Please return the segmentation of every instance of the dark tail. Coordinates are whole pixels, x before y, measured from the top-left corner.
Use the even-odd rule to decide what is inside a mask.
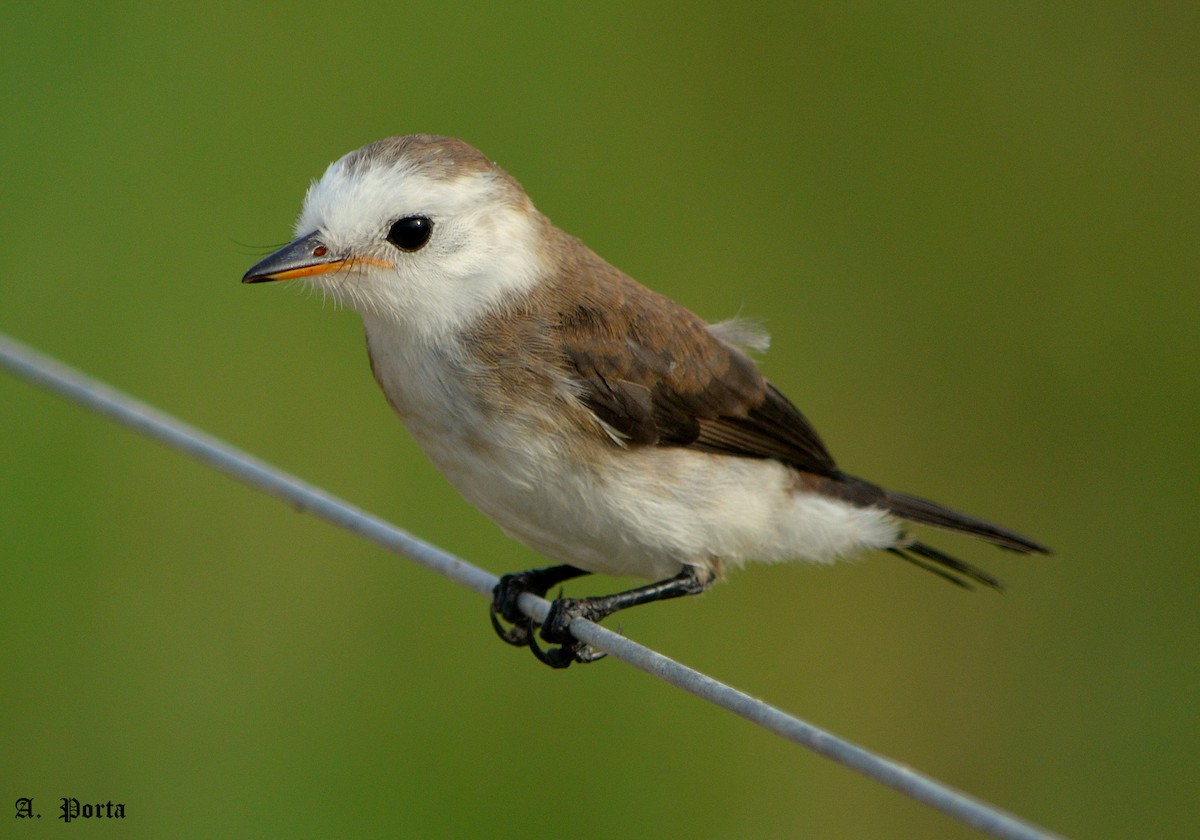
[[[900,493],[884,490],[881,504],[899,517],[915,522],[967,534],[1007,549],[1027,554],[1035,553],[1048,554],[1050,549],[1030,539],[1009,530],[968,515],[960,513],[926,500]]]
[[[825,479],[823,489],[852,503],[882,507],[899,517],[910,521],[972,536],[1009,550],[1025,554],[1050,554],[1049,548],[1015,532],[917,497],[885,490],[868,482],[848,476],[840,476],[833,479]],[[999,590],[1003,589],[1001,582],[985,572],[919,541],[914,541],[886,549],[911,563],[963,587],[971,588],[971,581]]]

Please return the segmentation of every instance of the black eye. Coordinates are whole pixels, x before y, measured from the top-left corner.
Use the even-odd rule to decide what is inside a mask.
[[[403,251],[416,251],[423,247],[428,241],[432,233],[433,224],[430,219],[420,216],[412,216],[402,218],[393,223],[385,239]]]

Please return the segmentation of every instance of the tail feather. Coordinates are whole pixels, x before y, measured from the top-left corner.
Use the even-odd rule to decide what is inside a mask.
[[[969,581],[974,581],[999,591],[1004,591],[1004,586],[1002,582],[982,570],[920,542],[915,541],[906,545],[886,549],[891,553],[922,569],[935,574],[950,582],[967,589],[973,588]]]
[[[899,517],[915,522],[970,535],[1004,548],[1026,554],[1050,554],[1050,548],[1012,531],[971,516],[954,511],[930,501],[900,493],[885,490],[881,501],[883,506]]]
[[[1050,549],[1035,541],[1009,530],[969,515],[961,513],[924,499],[883,489],[863,480],[844,475],[821,479],[819,485],[821,490],[858,505],[883,507],[896,516],[909,521],[969,535],[1006,549],[1025,554],[1050,554]],[[922,542],[912,540],[890,547],[887,551],[923,569],[965,588],[972,588],[972,581],[1002,592],[1003,584],[987,573]]]

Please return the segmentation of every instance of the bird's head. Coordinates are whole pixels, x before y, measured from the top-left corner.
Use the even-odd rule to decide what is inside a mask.
[[[408,329],[432,335],[454,330],[534,286],[545,271],[545,222],[516,181],[470,145],[456,139],[426,135],[412,135],[385,139],[361,148],[334,162],[308,190],[295,231],[297,239],[253,266],[242,279],[245,284],[302,278],[367,317],[389,319]]]

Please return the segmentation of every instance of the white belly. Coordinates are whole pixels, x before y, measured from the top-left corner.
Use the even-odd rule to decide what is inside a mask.
[[[370,341],[377,378],[414,438],[457,490],[510,535],[556,561],[601,573],[659,580],[675,575],[686,564],[719,571],[753,560],[771,562],[792,559],[827,561],[865,549],[895,544],[899,527],[885,512],[795,490],[789,468],[775,461],[708,454],[676,447],[623,448],[602,437],[555,425],[546,411],[491,411],[470,384],[448,375],[444,357],[407,346],[389,348]]]

